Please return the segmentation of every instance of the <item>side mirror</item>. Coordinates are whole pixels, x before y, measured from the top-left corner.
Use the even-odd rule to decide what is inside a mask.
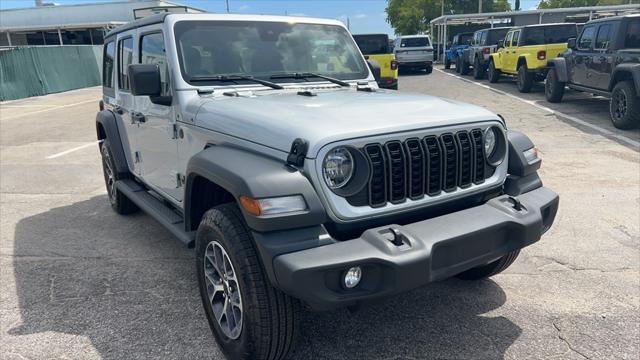
[[[381,77],[381,69],[379,64],[377,60],[373,59],[369,59],[368,58],[367,63],[376,81],[379,81]]]
[[[499,48],[503,48],[504,46],[504,40],[502,39],[500,40],[498,40],[497,46],[498,50]]]
[[[172,100],[171,96],[161,96],[162,92],[161,76],[159,66],[155,64],[132,64],[128,66],[128,73],[132,95],[137,96],[149,96],[152,103],[163,105],[171,105]]]
[[[573,49],[577,48],[576,47],[576,38],[569,38],[568,41],[568,48]]]

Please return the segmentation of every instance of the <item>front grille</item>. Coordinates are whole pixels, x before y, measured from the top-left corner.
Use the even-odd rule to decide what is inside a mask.
[[[428,136],[421,139],[417,138],[410,138],[403,142],[395,140],[380,144],[367,144],[363,149],[371,169],[371,176],[367,187],[368,205],[374,207],[384,206],[387,202],[396,203],[404,202],[408,198],[415,200],[428,196],[435,196],[443,192],[452,192],[460,188],[466,188],[484,182],[487,175],[483,150],[482,130],[474,129],[470,131],[461,131],[454,133],[445,133],[438,136]]]

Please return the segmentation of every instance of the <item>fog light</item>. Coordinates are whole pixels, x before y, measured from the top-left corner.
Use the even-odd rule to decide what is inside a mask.
[[[359,283],[361,279],[362,275],[362,271],[360,267],[356,266],[351,268],[345,273],[344,278],[344,285],[345,287],[350,289],[356,287]]]

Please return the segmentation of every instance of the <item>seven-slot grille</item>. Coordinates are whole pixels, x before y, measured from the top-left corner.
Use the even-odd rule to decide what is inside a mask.
[[[483,151],[483,132],[479,128],[474,130],[445,133],[438,136],[427,136],[421,139],[417,138],[409,138],[403,142],[395,140],[380,144],[368,144],[363,149],[371,169],[371,175],[368,185],[368,204],[373,207],[384,206],[387,202],[399,203],[408,199],[419,199],[425,196],[434,196],[443,192],[451,192],[459,188],[465,188],[485,181],[485,159]]]

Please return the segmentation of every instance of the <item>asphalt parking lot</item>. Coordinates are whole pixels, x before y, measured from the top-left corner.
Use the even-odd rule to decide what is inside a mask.
[[[526,249],[511,268],[490,280],[472,283],[451,279],[352,312],[345,310],[323,313],[305,313],[300,339],[294,359],[640,359],[640,130],[620,131],[610,126],[605,99],[569,91],[563,104],[547,104],[540,86],[532,94],[519,95],[512,80],[494,84],[460,79],[438,67],[430,76],[423,73],[402,75],[400,90],[420,92],[478,104],[503,115],[509,127],[525,131],[538,146],[544,159],[541,175],[546,185],[560,194],[560,208],[554,227],[537,243]],[[181,246],[163,228],[144,214],[122,217],[111,211],[104,188],[94,124],[101,88],[90,88],[0,104],[0,359],[93,358],[125,359],[130,358],[222,358],[208,327],[198,294],[192,251]]]

